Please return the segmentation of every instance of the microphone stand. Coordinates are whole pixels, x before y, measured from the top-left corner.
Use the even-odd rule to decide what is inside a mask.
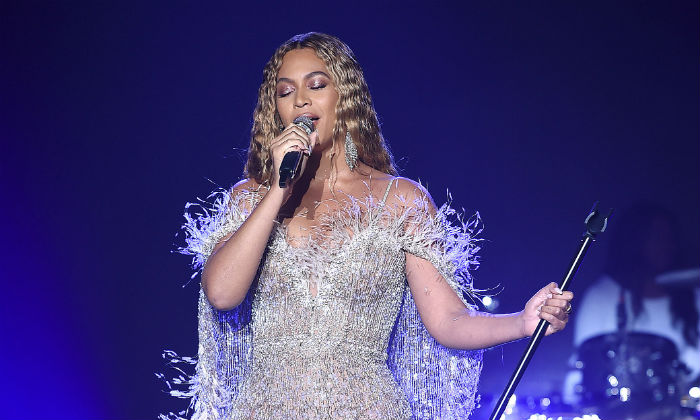
[[[597,235],[606,230],[608,219],[614,210],[610,209],[605,215],[598,211],[598,202],[595,202],[591,211],[585,220],[586,230],[573,259],[559,287],[562,291],[567,290],[568,286],[578,269],[591,243],[595,240]],[[529,342],[529,343],[509,381],[490,416],[490,420],[499,420],[506,408],[508,402],[513,394],[529,363],[532,358],[537,347],[544,336],[548,326],[550,325],[548,321],[542,319],[538,324]]]

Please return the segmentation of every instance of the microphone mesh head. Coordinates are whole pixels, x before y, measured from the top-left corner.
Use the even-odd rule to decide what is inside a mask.
[[[306,116],[300,116],[296,118],[295,118],[293,122],[293,124],[297,125],[303,129],[310,135],[315,129],[313,122],[310,117]]]

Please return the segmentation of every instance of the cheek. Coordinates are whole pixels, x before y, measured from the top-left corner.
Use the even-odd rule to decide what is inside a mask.
[[[338,102],[339,101],[339,97],[337,93],[336,93],[330,98],[329,103],[329,107],[332,111],[334,115],[335,114],[335,110]]]
[[[324,104],[324,107],[325,113],[329,119],[335,121],[336,117],[336,108],[338,100],[338,96],[337,95],[333,95],[333,96],[328,97]]]
[[[278,99],[276,102],[276,112],[279,117],[284,125],[287,126],[291,121],[291,114],[290,110],[286,107],[284,102],[280,102]]]

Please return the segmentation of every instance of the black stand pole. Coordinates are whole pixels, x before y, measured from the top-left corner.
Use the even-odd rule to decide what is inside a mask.
[[[507,385],[497,403],[490,417],[490,420],[498,420],[503,414],[510,398],[513,394],[529,363],[532,358],[537,347],[544,336],[549,323],[545,320],[540,320],[532,336],[528,345]],[[584,236],[564,278],[559,287],[562,291],[566,290],[577,271],[590,245],[595,240],[596,235],[604,231],[607,225],[607,221],[612,212],[612,208],[604,215],[600,214],[597,208],[597,201],[585,221],[586,229]]]

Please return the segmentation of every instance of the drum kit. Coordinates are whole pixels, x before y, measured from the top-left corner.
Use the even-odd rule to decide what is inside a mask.
[[[596,411],[602,419],[613,420],[622,419],[649,420],[700,419],[700,384],[688,383],[686,379],[689,370],[680,360],[676,345],[668,338],[658,335],[626,330],[626,312],[622,295],[618,310],[618,332],[603,334],[588,339],[579,346],[576,367],[581,373],[582,380],[576,391],[580,397],[581,411],[586,412]],[[656,283],[666,286],[694,288],[700,283],[700,268],[663,273],[656,278]]]
[[[583,412],[595,410],[602,419],[614,420],[619,419],[652,420],[700,419],[700,384],[687,382],[689,370],[680,360],[676,345],[668,338],[658,335],[626,330],[626,312],[622,295],[618,309],[618,332],[603,334],[588,339],[579,346],[576,367],[581,373],[582,380],[576,391],[579,396]],[[665,273],[656,278],[656,283],[666,286],[694,288],[700,283],[700,268]]]
[[[667,338],[653,334],[631,332],[624,334],[615,333],[598,335],[584,342],[579,348],[575,368],[581,372],[582,381],[574,390],[581,400],[574,406],[566,405],[558,394],[545,397],[520,396],[512,398],[506,413],[505,419],[556,420],[684,420],[700,419],[700,389],[691,387],[683,379],[688,370],[679,360],[677,348],[673,342]]]
[[[698,413],[697,406],[699,401],[688,393],[689,387],[682,381],[687,368],[679,361],[677,349],[673,342],[667,338],[647,333],[631,332],[624,334],[605,334],[594,337],[584,342],[579,348],[579,356],[575,366],[582,372],[582,381],[576,390],[581,397],[581,408],[583,412],[596,412],[603,420],[625,420],[695,419]]]

